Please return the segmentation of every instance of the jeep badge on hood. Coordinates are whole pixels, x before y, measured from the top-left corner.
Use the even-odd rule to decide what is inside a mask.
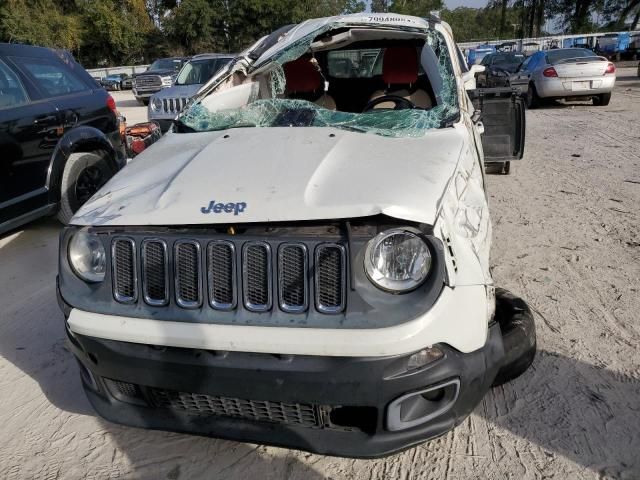
[[[238,214],[243,212],[247,205],[245,202],[240,202],[236,203],[232,202],[226,203],[216,203],[215,200],[210,201],[208,206],[202,207],[200,209],[203,214],[216,213],[229,213],[233,212],[237,216]]]

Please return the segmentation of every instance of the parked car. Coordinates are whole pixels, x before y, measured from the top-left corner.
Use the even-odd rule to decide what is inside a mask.
[[[526,96],[528,108],[534,108],[547,99],[555,99],[578,100],[593,99],[594,105],[608,105],[616,78],[616,66],[603,57],[596,56],[591,50],[576,48],[570,48],[536,52],[525,60],[516,72],[510,79],[510,84],[519,88]]]
[[[468,65],[471,66],[475,64],[480,64],[485,56],[496,52],[496,47],[492,45],[484,44],[486,45],[480,45],[474,48],[469,49],[468,53],[467,62]]]
[[[516,53],[496,53],[486,55],[479,64],[486,67],[484,71],[479,73],[476,80],[478,87],[504,87],[508,85],[510,76],[515,72],[525,59],[524,55]]]
[[[231,61],[236,55],[211,53],[196,55],[184,65],[178,74],[173,86],[162,90],[152,96],[148,108],[148,116],[149,120],[158,122],[163,132],[167,131],[174,119],[186,105],[191,97],[212,77]]]
[[[100,84],[107,90],[117,90],[132,89],[132,77],[125,73],[120,73],[118,74],[111,74],[105,77],[100,80]]]
[[[68,53],[45,48],[14,44],[0,44],[0,234],[42,216],[57,213],[61,222],[68,222],[75,211],[124,165],[126,161],[114,99],[102,88],[97,85],[93,79]]]
[[[133,93],[137,101],[142,104],[148,105],[150,97],[164,88],[171,87],[179,71],[188,59],[183,57],[175,57],[171,58],[164,58],[154,61],[145,72],[135,75],[133,79]]]
[[[477,107],[469,99],[473,73],[464,71],[449,26],[439,20],[380,13],[364,13],[308,21],[276,31],[239,55],[228,70],[209,81],[176,120],[172,131],[143,152],[78,212],[60,240],[59,301],[66,318],[67,344],[79,362],[83,385],[93,407],[108,420],[140,427],[181,431],[308,450],[335,455],[366,457],[386,455],[438,436],[464,421],[490,388],[524,372],[535,356],[535,327],[527,303],[495,287],[490,270],[491,227],[483,171],[485,159],[521,157],[524,141],[522,100],[508,89],[484,90]],[[347,77],[341,61],[348,51],[354,67]],[[479,107],[491,115],[483,127]]]

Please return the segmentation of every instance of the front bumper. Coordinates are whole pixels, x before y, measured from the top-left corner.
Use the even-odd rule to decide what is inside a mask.
[[[464,420],[485,395],[496,375],[504,355],[500,327],[494,323],[483,348],[465,355],[445,345],[438,345],[444,354],[442,358],[419,369],[406,371],[408,355],[380,357],[336,357],[242,353],[153,346],[101,339],[72,333],[67,327],[68,345],[80,364],[84,388],[92,405],[101,416],[113,422],[138,427],[190,433],[234,440],[289,447],[325,454],[353,457],[377,457],[399,451],[443,434]],[[390,403],[408,393],[424,391],[429,386],[443,386],[441,390],[415,396],[400,409],[408,420],[414,420],[410,409],[423,408],[423,413],[436,413],[427,421],[399,431],[390,431]],[[306,409],[314,410],[315,423],[304,425],[282,420]],[[268,407],[272,420],[256,420],[251,416]],[[424,405],[416,408],[416,399]]]
[[[171,126],[177,114],[171,114],[159,113],[154,111],[150,108],[148,108],[148,117],[149,121],[153,121],[158,123],[161,129],[162,133],[166,133]]]
[[[156,93],[160,91],[164,88],[168,88],[170,85],[165,87],[163,86],[155,88],[149,89],[140,90],[134,87],[132,89],[133,93],[137,100],[138,99],[145,99],[149,98]]]

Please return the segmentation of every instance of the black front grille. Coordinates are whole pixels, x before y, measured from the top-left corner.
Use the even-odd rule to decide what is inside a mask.
[[[288,403],[268,401],[250,400],[192,393],[178,392],[169,390],[150,388],[149,395],[154,406],[158,408],[165,408],[182,411],[196,415],[213,415],[244,418],[249,420],[266,421],[299,426],[312,427],[320,426],[320,415],[316,406],[308,404]]]
[[[268,244],[261,242],[250,242],[245,245],[243,255],[243,269],[244,303],[246,308],[252,311],[268,311],[271,307],[271,250]]]
[[[199,240],[188,239],[171,242],[167,239],[153,237],[141,239],[139,248],[131,237],[115,237],[112,242],[113,296],[120,303],[136,303],[138,295],[138,275],[140,274],[141,294],[147,304],[158,307],[169,305],[172,295],[177,305],[183,308],[199,308],[204,304],[221,311],[229,311],[241,307],[253,312],[265,312],[272,309],[276,297],[276,307],[287,313],[302,313],[314,306],[320,313],[335,314],[343,312],[346,306],[346,289],[347,267],[345,246],[335,243],[321,243],[311,250],[302,242],[288,242],[272,244],[263,241]],[[139,263],[137,257],[138,250],[141,254]],[[202,259],[201,247],[205,253]]]
[[[231,242],[223,241],[216,241],[209,244],[207,250],[207,259],[208,279],[209,297],[210,303],[213,308],[224,310],[229,310],[235,307],[236,303],[235,284],[235,247]]]
[[[308,270],[307,249],[303,244],[286,244],[281,246],[278,258],[279,262],[278,269],[280,307],[285,311],[294,313],[303,311],[307,309],[307,274]]]
[[[192,308],[199,307],[201,303],[200,256],[200,248],[198,243],[193,241],[182,241],[176,242],[174,259],[176,298],[178,305],[185,308]]]
[[[345,280],[344,269],[345,259],[345,249],[341,245],[333,244],[319,246],[316,251],[316,306],[321,312],[328,313],[335,313],[340,312],[344,309],[345,303]]]
[[[145,240],[142,245],[142,259],[143,293],[145,302],[151,305],[166,305],[169,299],[168,288],[167,248],[165,242],[161,240]]]
[[[125,238],[115,238],[112,245],[113,267],[113,290],[115,299],[122,303],[131,303],[137,301],[137,283],[135,253],[135,245],[132,239]]]

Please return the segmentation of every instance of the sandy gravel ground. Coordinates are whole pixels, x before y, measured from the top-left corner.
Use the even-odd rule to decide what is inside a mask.
[[[116,426],[96,418],[82,392],[76,366],[63,344],[63,318],[54,300],[58,225],[52,220],[40,221],[0,239],[0,479],[142,478],[147,479],[393,479],[434,478],[556,479],[640,478],[640,244],[640,83],[631,69],[619,70],[619,81],[609,107],[582,105],[548,107],[528,113],[528,139],[525,159],[512,169],[512,175],[489,177],[494,235],[493,266],[497,283],[523,296],[535,311],[540,350],[532,368],[519,380],[490,392],[468,420],[446,436],[403,453],[376,461],[337,459],[288,450]],[[134,105],[125,99],[118,99],[123,109]],[[145,114],[139,107],[134,113],[144,120]]]

